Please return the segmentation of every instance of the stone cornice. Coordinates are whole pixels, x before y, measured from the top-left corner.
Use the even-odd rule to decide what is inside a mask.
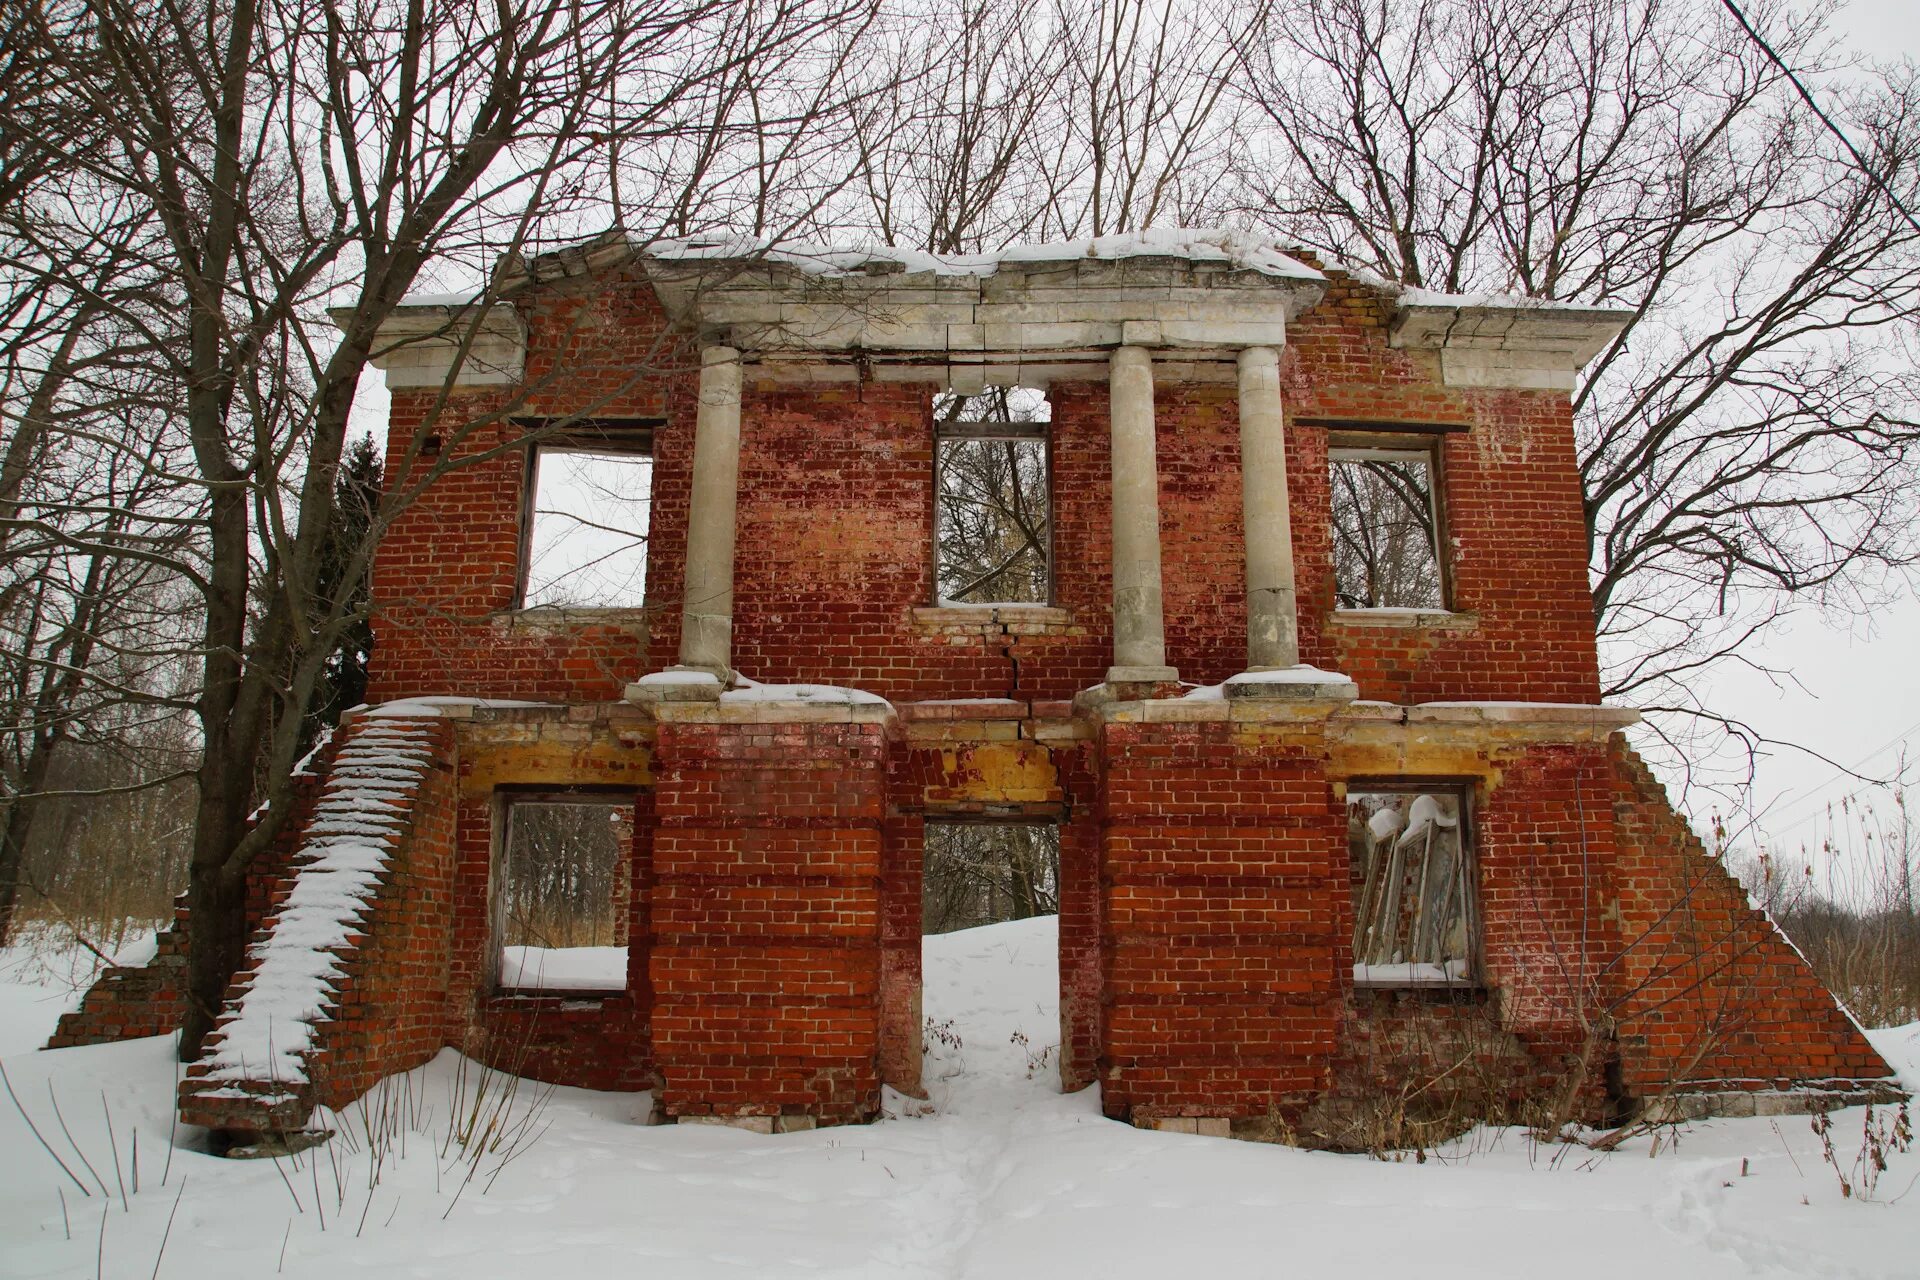
[[[1626,310],[1512,299],[1459,298],[1410,290],[1402,294],[1388,331],[1391,347],[1439,351],[1443,379],[1448,386],[1471,388],[1508,388],[1572,392],[1579,369],[1609,344],[1635,313]]]
[[[389,389],[432,388],[460,389],[517,385],[524,376],[527,336],[526,323],[512,305],[498,302],[481,312],[474,303],[403,303],[380,326],[370,361],[384,373]],[[350,308],[335,308],[327,314],[342,328],[354,314]]]

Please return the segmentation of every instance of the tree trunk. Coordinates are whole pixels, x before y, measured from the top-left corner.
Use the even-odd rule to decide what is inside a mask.
[[[16,796],[7,809],[3,832],[0,832],[0,949],[10,944],[17,907],[18,892],[26,845],[39,797],[30,793]]]
[[[185,1012],[179,1051],[181,1061],[196,1061],[220,1013],[231,978],[243,962],[248,933],[246,917],[246,876],[228,871],[229,855],[244,833],[244,816],[233,813],[233,786],[240,778],[229,772],[231,782],[208,778],[209,768],[203,766],[188,889],[189,933]],[[210,766],[216,753],[207,753]]]
[[[37,811],[43,799],[42,792],[50,767],[55,742],[38,736],[16,784],[16,794],[7,808],[4,831],[0,836],[0,948],[10,944],[17,909],[18,893],[27,845]]]

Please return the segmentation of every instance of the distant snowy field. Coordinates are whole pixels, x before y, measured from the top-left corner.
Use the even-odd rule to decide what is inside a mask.
[[[1608,1158],[1530,1144],[1522,1132],[1479,1131],[1449,1158],[1416,1165],[1129,1129],[1100,1117],[1095,1093],[1057,1093],[1053,920],[1034,920],[929,939],[926,972],[931,1105],[889,1096],[890,1119],[871,1126],[768,1137],[702,1127],[644,1127],[647,1098],[521,1086],[511,1114],[522,1141],[471,1164],[445,1143],[461,1059],[450,1051],[380,1094],[396,1143],[377,1160],[362,1136],[292,1160],[222,1161],[167,1142],[175,1068],[166,1039],[48,1053],[33,1051],[74,997],[49,968],[0,952],[0,1056],[19,1101],[75,1175],[71,1180],[39,1145],[13,1103],[0,1096],[0,1275],[11,1277],[265,1277],[799,1277],[1420,1277],[1920,1277],[1920,1186],[1920,1152],[1894,1157],[1874,1203],[1844,1200],[1805,1117],[1700,1123],[1652,1158],[1644,1141]],[[1920,1024],[1874,1035],[1913,1085],[1920,1085]],[[1860,1150],[1861,1111],[1835,1116],[1835,1145],[1849,1164]],[[341,1123],[360,1130],[366,1121],[352,1108]]]

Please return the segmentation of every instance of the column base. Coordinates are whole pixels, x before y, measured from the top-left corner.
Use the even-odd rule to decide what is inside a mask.
[[[1358,697],[1358,688],[1345,674],[1321,670],[1305,663],[1287,667],[1255,667],[1229,678],[1221,688],[1228,699],[1261,699],[1303,701],[1352,701]]]
[[[1116,665],[1109,668],[1105,677],[1105,684],[1148,685],[1177,684],[1179,680],[1177,669],[1171,666],[1128,666]]]
[[[692,702],[716,702],[731,682],[731,672],[717,672],[707,668],[676,665],[659,672],[650,673],[627,685],[625,692],[626,701],[636,703]]]

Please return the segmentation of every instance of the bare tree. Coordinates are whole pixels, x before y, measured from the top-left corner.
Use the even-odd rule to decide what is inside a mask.
[[[720,0],[510,0],[495,6],[211,0],[156,9],[115,0],[76,0],[35,9],[61,62],[43,89],[53,106],[100,122],[100,142],[77,157],[100,202],[123,202],[160,231],[145,266],[179,305],[163,317],[137,316],[155,335],[148,353],[169,382],[203,513],[194,532],[203,562],[171,564],[195,590],[202,674],[193,704],[202,737],[190,878],[190,1003],[181,1052],[195,1055],[242,955],[246,869],[284,822],[304,721],[342,634],[365,618],[364,567],[381,530],[441,467],[406,457],[351,555],[330,544],[350,406],[384,322],[426,272],[465,273],[485,288],[443,335],[464,345],[508,278],[495,265],[526,260],[531,226],[559,235],[622,210],[638,235],[697,222],[682,199],[707,188],[658,161],[718,132],[737,187],[765,170],[733,114],[714,116],[714,103],[745,103],[748,120],[786,120],[794,137],[827,104],[818,80],[846,50],[841,35],[871,18],[868,4],[731,3]],[[68,248],[90,247],[89,220],[73,216],[58,227]],[[339,334],[320,323],[322,304],[331,304]],[[652,186],[636,191],[633,175],[652,171]]]
[[[1606,693],[1653,709],[1704,715],[1688,676],[1733,654],[1786,610],[1855,601],[1915,563],[1918,378],[1906,342],[1920,305],[1919,237],[1886,191],[1916,191],[1920,105],[1911,74],[1835,65],[1818,11],[1790,14],[1781,2],[1752,5],[1753,21],[1842,108],[1872,172],[1864,172],[1807,112],[1783,73],[1725,11],[1659,1],[1560,0],[1544,5],[1504,0],[1294,0],[1275,9],[1262,39],[1245,44],[1237,83],[1252,118],[1238,166],[1245,214],[1292,240],[1405,287],[1457,292],[1493,291],[1630,308],[1634,320],[1588,368],[1575,398],[1595,606],[1604,646]]]
[[[923,898],[923,932],[933,934],[1019,919],[1059,913],[1059,837],[1056,825],[1027,823],[929,822],[926,829]]]
[[[1064,0],[1025,9],[989,0],[939,0],[880,51],[891,71],[886,87],[858,116],[859,181],[852,198],[833,202],[829,210],[841,225],[866,228],[888,245],[950,253],[986,252],[1019,241],[1120,233],[1157,225],[1203,225],[1217,217],[1233,129],[1226,89],[1239,43],[1251,37],[1265,8],[1264,0],[1225,7],[1163,6],[1140,0]]]

